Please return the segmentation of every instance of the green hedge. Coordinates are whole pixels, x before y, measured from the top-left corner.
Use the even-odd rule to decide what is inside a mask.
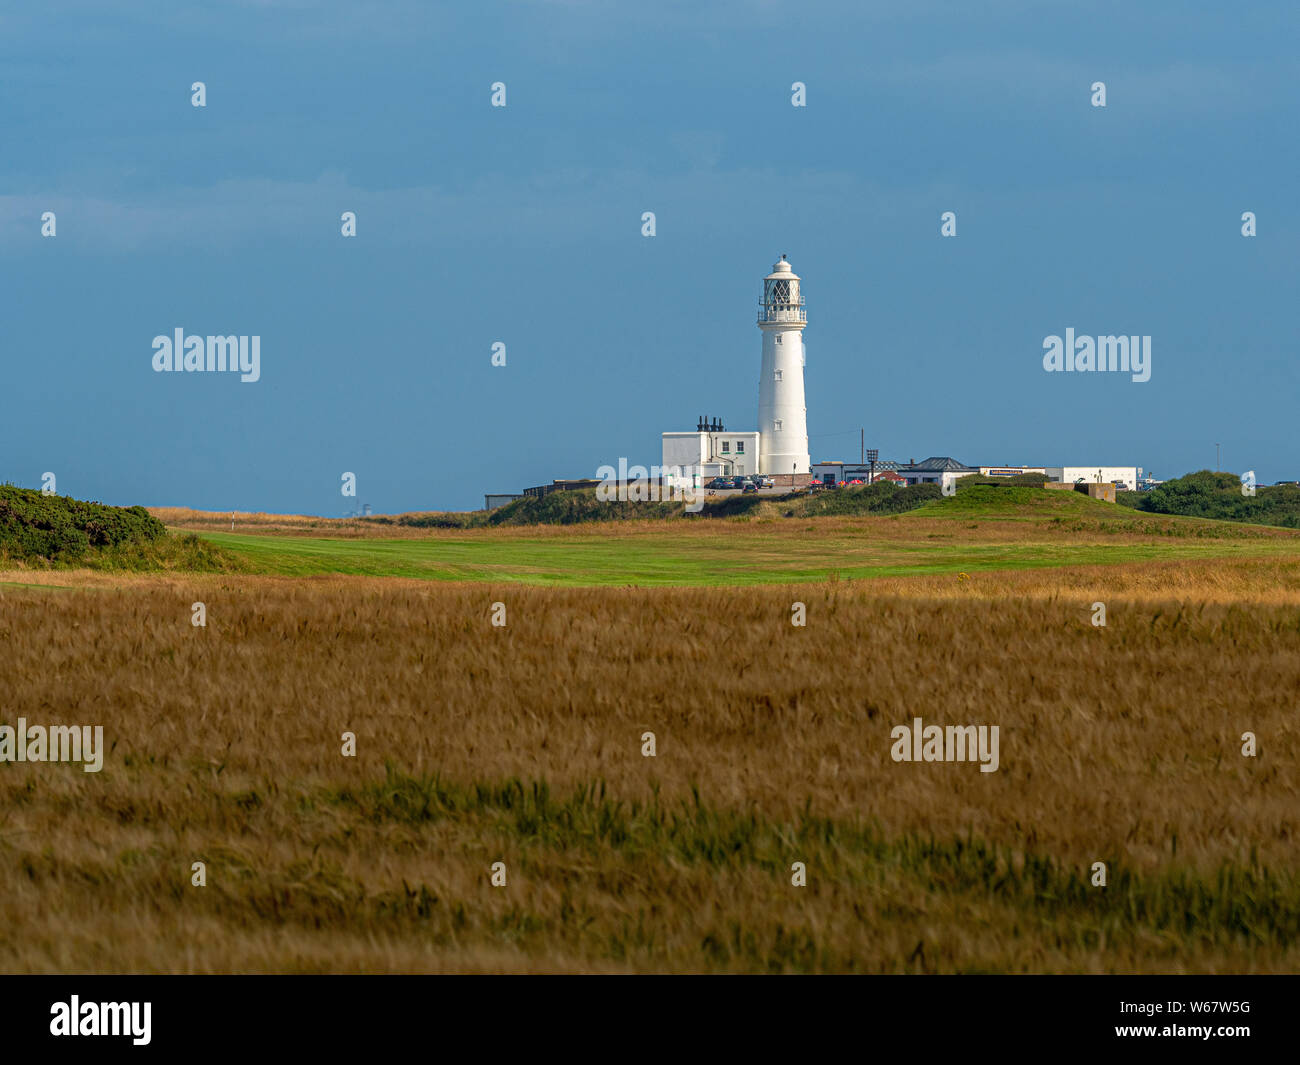
[[[158,541],[166,535],[166,528],[140,505],[127,508],[109,506],[7,485],[0,485],[0,556],[15,560],[77,561],[93,552]]]
[[[942,494],[939,484],[925,483],[902,487],[883,480],[868,486],[825,489],[813,492],[793,512],[799,516],[849,516],[861,514],[887,514],[902,513],[916,508],[928,501],[941,498]]]
[[[1254,496],[1243,496],[1239,477],[1235,474],[1202,470],[1167,482],[1149,491],[1138,493],[1121,493],[1117,501],[1138,510],[1150,513],[1190,516],[1270,525],[1300,529],[1300,485],[1258,486]]]

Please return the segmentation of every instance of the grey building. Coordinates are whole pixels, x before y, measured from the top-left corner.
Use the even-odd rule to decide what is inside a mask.
[[[950,457],[933,456],[918,463],[913,463],[901,466],[896,471],[909,485],[925,483],[946,484],[962,476],[981,473],[979,468],[968,466]]]

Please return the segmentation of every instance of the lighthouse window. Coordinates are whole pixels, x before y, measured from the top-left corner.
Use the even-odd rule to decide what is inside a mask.
[[[776,369],[774,373],[774,377],[775,381],[779,382],[783,380],[783,371],[780,369]]]
[[[782,431],[783,425],[782,420],[778,419],[774,421],[774,430],[778,432]]]
[[[783,344],[783,334],[778,333],[776,337],[776,342],[779,346]]]

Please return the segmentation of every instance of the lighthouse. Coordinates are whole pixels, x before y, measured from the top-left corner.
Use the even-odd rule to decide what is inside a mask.
[[[803,375],[805,359],[802,332],[807,322],[800,280],[783,254],[765,279],[758,317],[762,340],[757,430],[727,429],[720,420],[701,416],[695,430],[662,433],[662,466],[658,475],[670,481],[707,487],[708,479],[768,475],[776,478],[777,487],[795,486],[797,476],[811,472]]]
[[[762,353],[759,388],[758,429],[762,443],[761,472],[765,474],[801,474],[810,471],[810,462],[803,372],[805,360],[802,332],[806,325],[806,313],[799,279],[783,254],[766,278],[757,322],[762,334]]]

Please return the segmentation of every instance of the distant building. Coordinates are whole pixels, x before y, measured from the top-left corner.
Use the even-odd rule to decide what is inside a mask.
[[[812,464],[812,479],[828,484],[860,480],[867,484],[873,480],[873,463],[861,463],[853,464],[840,461],[825,461]],[[901,463],[886,459],[874,462],[874,480],[888,479],[903,483],[897,475]],[[890,478],[881,478],[884,473],[892,474]]]
[[[950,457],[941,457],[933,456],[917,463],[900,466],[896,471],[908,485],[932,483],[945,487],[964,476],[979,474],[981,468],[968,466]]]
[[[491,511],[499,508],[522,497],[522,493],[499,493],[485,495],[485,503],[484,510]]]
[[[1044,472],[1050,480],[1073,484],[1113,484],[1122,490],[1137,491],[1139,483],[1139,468],[1135,466],[1064,466],[1062,467],[1047,467]]]
[[[677,467],[686,477],[698,476],[703,479],[719,476],[736,476],[756,474],[760,472],[762,436],[759,432],[727,432],[718,420],[701,419],[696,432],[670,432],[662,434],[662,469]]]

